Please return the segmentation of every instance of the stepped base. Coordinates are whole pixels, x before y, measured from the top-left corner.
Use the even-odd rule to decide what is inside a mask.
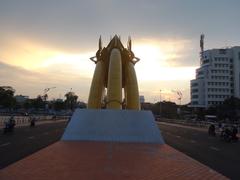
[[[151,111],[122,110],[113,110],[107,109],[103,110],[89,109],[77,109],[74,113],[63,135],[62,140],[88,141],[100,141],[121,142],[125,142],[154,143],[163,144],[164,142],[159,129],[156,123]]]

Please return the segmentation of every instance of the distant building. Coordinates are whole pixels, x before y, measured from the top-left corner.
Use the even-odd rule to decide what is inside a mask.
[[[196,78],[191,81],[191,107],[195,107],[206,108],[217,105],[222,104],[224,100],[232,96],[240,98],[240,46],[236,46],[231,48],[219,49],[215,49],[207,50],[203,51],[201,55],[200,66],[196,71]]]
[[[140,95],[139,97],[140,103],[144,103],[145,101],[145,99],[143,95]]]
[[[144,110],[151,110],[152,104],[148,102],[143,102],[145,103],[141,103],[141,109]]]
[[[29,96],[17,95],[15,96],[16,102],[21,104],[25,102],[25,101],[29,99]]]
[[[55,102],[64,102],[64,100],[60,98],[55,99]]]

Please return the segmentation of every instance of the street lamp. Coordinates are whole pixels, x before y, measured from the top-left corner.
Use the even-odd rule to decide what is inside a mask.
[[[180,116],[181,112],[181,104],[182,96],[183,96],[181,91],[178,91],[172,90],[172,92],[176,93],[178,97],[179,103],[179,107],[177,108],[177,112]]]
[[[160,110],[159,114],[161,117],[161,110],[162,112],[161,103],[161,92],[162,90],[160,88],[160,96],[159,109],[160,107],[159,111]]]

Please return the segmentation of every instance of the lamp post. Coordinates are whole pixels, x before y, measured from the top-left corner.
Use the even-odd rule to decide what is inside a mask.
[[[160,96],[159,109],[160,107],[159,111],[160,109],[159,116],[161,116],[162,112],[161,114],[162,109],[161,104],[161,92],[162,90],[160,88]]]
[[[182,96],[183,96],[181,91],[172,90],[172,92],[176,93],[178,96],[179,103],[179,107],[177,109],[177,114],[181,115],[181,104]]]

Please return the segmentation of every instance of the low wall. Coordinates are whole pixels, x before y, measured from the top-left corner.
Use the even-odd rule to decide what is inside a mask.
[[[69,119],[69,116],[61,116],[45,115],[34,115],[34,118],[35,116],[37,122],[50,121],[65,120]],[[30,122],[30,120],[31,116],[14,116],[15,122],[16,122],[16,126],[27,124],[31,123]],[[6,121],[7,122],[10,118],[10,116],[0,116],[0,127],[3,127]]]
[[[214,124],[217,130],[218,130],[218,123],[216,123],[205,121],[198,121],[186,120],[174,119],[160,118],[156,118],[156,121],[161,122],[163,122],[170,123],[183,125],[196,127],[203,128],[207,128],[211,125],[209,124]],[[226,123],[222,123],[222,124],[230,126],[232,126],[232,124]],[[238,126],[238,130],[240,133],[240,124],[236,125]]]

